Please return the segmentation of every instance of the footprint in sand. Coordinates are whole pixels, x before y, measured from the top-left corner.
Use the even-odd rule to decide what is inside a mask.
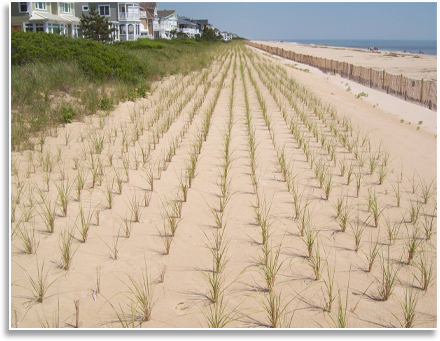
[[[183,311],[181,310],[185,310],[190,307],[189,306],[186,302],[180,302],[176,305],[175,309],[178,310]]]

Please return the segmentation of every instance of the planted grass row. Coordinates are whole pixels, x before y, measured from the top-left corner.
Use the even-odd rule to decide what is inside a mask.
[[[372,155],[371,160],[372,160],[372,164],[376,165],[379,159],[383,158],[381,165],[381,169],[379,172],[379,179],[378,183],[381,184],[386,175],[386,170],[384,169],[388,166],[389,152],[385,151],[382,153],[380,149],[381,147],[380,145],[378,150],[377,155]],[[358,197],[362,181],[361,180],[362,176],[360,172],[359,174],[356,174],[356,188],[357,192],[356,196]],[[324,180],[324,171],[316,170],[317,175],[319,179],[320,185],[322,187]],[[343,118],[343,124],[346,130],[351,129],[348,119]],[[327,197],[330,187],[331,180],[330,179],[326,182],[325,191]],[[345,171],[345,164],[340,161],[341,167],[341,175],[343,175]],[[352,172],[352,165],[348,171],[348,183],[349,185]],[[381,213],[377,210],[374,210],[373,214],[377,222],[378,216]],[[398,199],[399,201],[399,195],[397,192]],[[371,176],[372,171],[370,171]]]
[[[163,222],[163,231],[159,231],[163,241],[165,250],[165,254],[169,254],[172,240],[179,225],[181,220],[181,216],[182,204],[186,199],[187,192],[190,186],[190,182],[194,177],[190,177],[189,185],[186,180],[181,180],[181,188],[183,187],[183,202],[178,199],[167,200],[163,204],[162,216]],[[171,142],[168,154],[164,154],[163,159],[157,162],[158,168],[158,178],[160,178],[160,173],[164,170],[166,170],[166,164],[171,162],[172,156],[174,156],[181,143],[183,138],[188,130],[196,113],[203,103],[202,99],[195,102],[195,103],[189,115],[190,119],[183,127],[178,136]],[[151,194],[154,189],[153,186],[155,177],[154,176],[154,166],[151,165],[146,168],[142,168],[147,175],[146,179],[150,187],[148,197],[146,193],[144,199],[146,207],[151,198]],[[135,208],[141,205],[134,205]],[[206,74],[202,77],[206,79]],[[134,212],[139,211],[135,209]],[[191,96],[195,93],[193,92]]]
[[[387,161],[385,160],[389,157],[387,153],[386,152],[382,155],[384,155],[384,165],[386,165]],[[411,245],[411,248],[408,244],[408,253],[410,253],[410,250],[413,249]],[[417,216],[417,209],[412,210],[415,212],[414,216]],[[377,250],[375,253],[374,250],[371,254],[374,256],[376,253],[377,255]],[[372,215],[373,217],[376,216],[377,218],[377,213],[376,215],[373,211]],[[409,238],[408,241],[415,240],[414,238]],[[380,182],[380,177],[378,182],[379,184]],[[375,210],[378,212],[380,211]],[[401,178],[403,178],[402,175]],[[410,244],[413,245],[413,243]],[[374,257],[369,257],[372,258]],[[398,223],[397,225],[399,225]],[[374,160],[373,161],[374,163]],[[374,202],[374,199],[373,200]],[[377,243],[376,244],[377,246]]]
[[[163,212],[162,216],[163,222],[163,232],[160,232],[165,248],[165,254],[169,254],[171,243],[177,229],[181,220],[181,211],[183,202],[186,202],[188,191],[191,187],[193,181],[197,175],[196,170],[197,164],[203,143],[206,138],[212,116],[220,91],[223,87],[223,83],[230,65],[230,62],[226,67],[225,71],[222,73],[220,81],[215,92],[213,101],[209,104],[207,109],[204,114],[203,122],[209,121],[209,125],[203,124],[203,130],[197,133],[189,153],[189,158],[186,164],[186,171],[184,175],[182,175],[179,181],[180,185],[178,189],[178,193],[181,192],[182,198],[165,202],[163,205]],[[189,127],[187,124],[185,127]]]
[[[304,194],[299,192],[297,184],[295,187],[295,177],[291,174],[291,170],[287,163],[284,149],[277,148],[276,145],[275,138],[276,134],[274,133],[270,135],[274,148],[277,152],[278,168],[283,177],[283,179],[287,186],[288,191],[292,193],[295,210],[295,220],[299,228],[301,237],[304,237],[305,231],[310,231],[310,220],[311,212],[307,209],[308,203],[302,201]],[[264,99],[252,74],[248,67],[248,74],[251,81],[256,92],[263,115],[266,126],[270,129],[272,119],[267,114],[267,107]],[[319,276],[320,258],[319,254],[315,254],[315,257],[310,257],[311,265],[315,272],[318,280]],[[309,238],[310,253],[311,251],[311,246],[317,235],[310,233],[309,237],[314,236],[314,238]]]
[[[332,177],[330,172],[326,177],[326,169],[325,164],[319,163],[321,164],[316,164],[315,173],[319,181],[320,187],[325,189],[325,196],[328,200],[328,197],[332,188]],[[360,172],[359,174],[356,174],[356,188],[357,192],[356,196],[358,197],[362,181],[361,182],[362,177]],[[351,165],[348,171],[348,180],[347,182],[349,185],[353,167]],[[345,171],[345,163],[342,163],[341,171],[341,175],[343,175]],[[377,219],[377,214],[375,214],[375,215]],[[282,157],[282,152],[281,155]]]
[[[207,243],[212,256],[212,271],[208,272],[200,271],[203,277],[208,286],[208,296],[211,302],[207,313],[203,312],[208,327],[213,328],[223,328],[235,320],[235,310],[227,311],[226,291],[231,284],[226,284],[226,276],[225,272],[228,261],[227,255],[228,249],[228,242],[225,238],[227,223],[227,219],[224,215],[225,210],[231,196],[231,180],[229,175],[232,161],[232,152],[230,148],[231,136],[232,129],[234,122],[234,115],[233,111],[234,103],[234,92],[235,82],[236,60],[234,60],[232,72],[231,88],[231,92],[229,96],[229,111],[225,129],[222,133],[223,140],[221,155],[222,162],[219,171],[219,175],[220,181],[218,185],[220,193],[217,195],[219,199],[219,207],[210,208],[216,228],[212,240]]]
[[[359,223],[354,229],[358,232],[354,232],[356,245],[356,250],[358,250],[359,243],[359,238],[361,237],[362,233],[363,227],[359,226]],[[382,213],[378,210],[373,209],[373,211],[372,216],[377,218],[379,216],[380,218],[380,213]],[[390,157],[389,156],[387,153],[383,153],[385,161],[382,163],[385,165],[387,161],[385,160]],[[380,174],[378,183],[380,184],[384,177],[380,178],[381,176]],[[360,187],[359,182],[360,182],[357,178],[357,184],[358,188]],[[281,155],[280,159],[282,160],[282,152],[278,154]],[[357,197],[359,194],[360,193],[357,193]],[[410,248],[408,247],[408,249],[412,249]]]
[[[66,232],[67,233],[63,234],[64,238],[63,242],[61,242],[60,250],[63,250],[64,256],[65,256],[63,264],[64,264],[64,268],[67,270],[69,268],[71,260],[74,254],[74,252],[72,252],[71,242],[72,238],[71,240],[72,233]],[[87,220],[85,225],[86,225],[85,229],[81,229],[81,231],[85,231],[89,230],[87,229],[88,221],[91,219],[86,218],[81,220]],[[61,190],[61,186],[59,190],[63,193],[66,191]],[[87,235],[86,231],[83,236],[87,236]],[[87,216],[90,217],[90,215]]]
[[[326,120],[324,115],[324,111],[329,112],[329,107],[324,107],[324,110],[320,109],[323,107],[322,103],[314,98],[315,105],[312,108],[316,116],[328,127],[332,130],[336,138],[339,136],[345,147],[346,135],[341,135],[333,122]],[[378,156],[373,156],[370,158],[376,166],[378,160],[383,156],[383,162],[380,163],[380,168],[378,176],[378,182],[380,185],[388,173],[388,166],[389,152],[386,151],[380,152],[380,146]],[[356,159],[359,163],[360,167],[363,167],[366,157],[365,152],[358,153],[357,143],[360,137],[360,133],[358,129],[355,133],[357,138],[353,141],[354,145],[349,146],[349,151],[354,153]],[[347,117],[342,117],[342,124],[345,130],[350,132],[351,136],[353,136],[353,127]],[[311,125],[306,116],[301,114],[301,118],[307,125],[311,132],[313,126],[313,135],[318,139],[318,135],[316,125]],[[289,93],[284,90],[284,95],[294,107],[295,105],[292,100],[292,93]],[[339,122],[340,119],[332,108],[330,114],[330,118]],[[369,143],[369,132],[362,139],[362,146],[363,148],[367,140]],[[327,145],[328,152],[333,158],[334,150],[330,145]],[[359,190],[360,176],[357,176],[357,193]],[[325,141],[324,139],[325,135],[321,134],[323,139],[322,142],[323,148]],[[276,70],[281,70],[283,69],[277,66]],[[287,79],[285,71],[285,69],[283,75]],[[371,150],[370,144],[368,152]],[[266,67],[269,71],[269,68],[266,64]],[[348,178],[348,183],[350,182],[350,178]],[[290,84],[294,84],[294,82],[290,82]],[[295,107],[295,111],[299,110]],[[272,72],[275,72],[271,69]]]
[[[240,69],[244,92],[245,108],[245,112],[251,172],[251,179],[256,199],[256,204],[254,207],[254,223],[261,228],[262,239],[259,258],[260,262],[258,267],[266,285],[263,299],[255,298],[267,317],[270,327],[276,328],[281,327],[290,327],[291,319],[287,318],[286,312],[289,302],[286,303],[281,300],[281,293],[277,293],[275,289],[275,284],[277,276],[283,263],[279,259],[282,243],[277,248],[273,246],[271,239],[271,226],[273,221],[272,212],[272,204],[268,202],[263,191],[260,187],[256,174],[257,164],[256,159],[257,143],[255,137],[255,129],[252,122],[252,116],[249,101],[245,74],[243,60],[241,60]]]

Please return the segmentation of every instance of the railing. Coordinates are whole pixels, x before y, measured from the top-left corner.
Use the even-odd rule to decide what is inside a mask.
[[[199,30],[198,29],[188,28],[182,28],[181,27],[180,32],[184,33],[195,34],[199,34]]]
[[[159,24],[153,24],[153,29],[157,31],[161,30],[170,31],[172,30],[171,25]]]
[[[139,20],[140,16],[139,13],[125,12],[119,12],[119,20]]]
[[[127,34],[127,40],[132,41],[136,40],[135,39],[135,35],[133,34]]]

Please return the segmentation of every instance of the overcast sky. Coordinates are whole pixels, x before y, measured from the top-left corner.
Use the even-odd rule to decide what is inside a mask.
[[[176,10],[178,15],[185,16],[196,19],[208,19],[211,24],[222,31],[230,31],[248,39],[261,40],[322,39],[388,39],[411,40],[437,40],[437,2],[431,2],[398,2],[381,3],[377,2],[360,3],[352,2],[317,2],[313,3],[299,2],[279,2],[275,3],[261,2],[158,2],[158,9]]]

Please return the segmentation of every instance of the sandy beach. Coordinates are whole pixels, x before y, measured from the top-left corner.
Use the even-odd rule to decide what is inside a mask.
[[[404,74],[404,76],[417,80],[423,79],[430,82],[437,83],[437,56],[422,54],[415,54],[399,52],[379,51],[368,51],[367,46],[363,49],[327,46],[309,45],[295,44],[288,42],[258,41],[258,43],[281,48],[298,53],[345,62],[358,66],[362,66],[368,68],[373,68],[377,70],[386,70],[388,73],[397,75]]]
[[[437,328],[437,127],[436,112],[304,65],[265,54],[258,49],[225,43],[224,53],[219,54],[211,67],[199,73],[172,76],[154,84],[146,99],[119,104],[115,109],[60,127],[42,141],[36,138],[34,151],[11,152],[11,285],[10,328],[60,327],[65,328],[205,328],[215,325],[230,328],[339,328],[338,317],[350,328],[402,328],[407,323],[403,310],[408,295],[416,300],[414,327]],[[295,51],[349,61],[436,81],[436,58],[432,56],[398,56],[341,49],[307,47],[285,43],[271,43],[283,48],[291,46]],[[47,290],[40,296],[38,283],[44,283]],[[70,246],[70,261],[61,255]],[[392,285],[383,281],[388,274]],[[46,216],[54,217],[53,226]]]

